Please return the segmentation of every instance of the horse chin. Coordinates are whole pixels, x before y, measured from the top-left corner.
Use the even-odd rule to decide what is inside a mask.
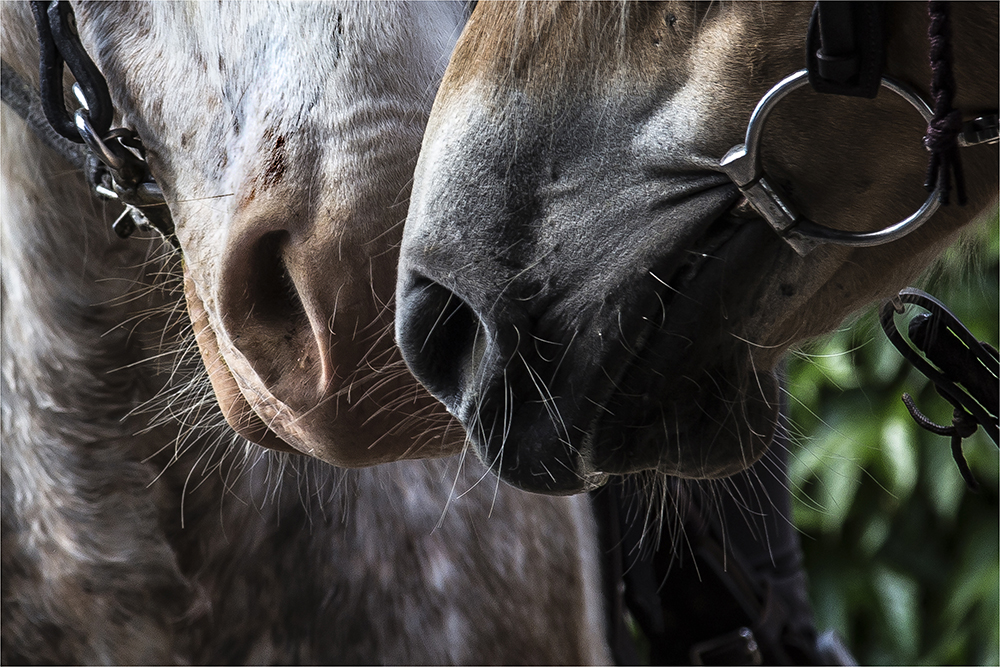
[[[690,479],[721,478],[740,472],[761,458],[773,440],[778,421],[779,385],[771,366],[763,366],[746,341],[759,335],[731,325],[758,309],[759,280],[733,280],[766,257],[774,257],[775,239],[765,224],[745,224],[723,214],[706,224],[704,233],[690,246],[698,252],[667,252],[652,272],[663,277],[663,283],[647,280],[615,285],[608,293],[637,295],[629,303],[627,317],[593,321],[590,342],[566,340],[555,371],[549,371],[542,357],[531,357],[532,347],[518,346],[495,327],[484,352],[466,361],[479,370],[458,401],[453,396],[451,409],[469,428],[481,458],[505,481],[530,492],[557,494],[585,491],[610,476],[652,471]],[[549,379],[544,400],[525,400],[520,397],[538,396],[538,377]],[[575,310],[554,297],[550,312],[571,313]],[[535,330],[535,338],[558,341],[555,330]],[[510,358],[519,358],[530,371],[519,375]],[[423,312],[440,313],[443,309],[420,304]]]
[[[530,419],[526,431],[511,426],[502,439],[518,445],[508,451],[492,438],[472,437],[478,455],[503,481],[528,492],[558,495],[577,493],[601,486],[609,477],[651,471],[675,477],[694,479],[713,479],[727,477],[747,469],[762,457],[774,439],[779,417],[779,384],[773,372],[733,373],[721,370],[703,371],[696,382],[679,381],[647,364],[634,363],[615,384],[618,388],[581,435],[575,438],[569,429],[559,429],[553,419]]]
[[[726,477],[743,471],[762,457],[773,440],[778,420],[778,383],[772,373],[755,373],[746,376],[745,382],[753,384],[753,388],[734,390],[732,396],[711,395],[683,403],[677,402],[661,408],[661,427],[650,429],[651,436],[657,438],[659,459],[655,466],[656,471],[672,476],[693,479],[709,479]],[[675,430],[662,426],[669,423],[672,416],[675,424],[684,424]]]
[[[771,238],[765,225],[746,225],[726,214],[717,219],[693,246],[695,257],[712,257],[713,261],[668,261],[656,269],[670,282],[682,287],[684,298],[679,298],[669,289],[661,290],[634,313],[649,324],[623,346],[634,351],[618,363],[603,361],[602,368],[623,368],[606,383],[612,392],[597,419],[605,453],[596,465],[608,472],[625,473],[651,469],[673,476],[696,479],[723,478],[748,468],[765,453],[774,437],[779,411],[779,384],[771,367],[763,367],[740,337],[731,331],[727,320],[755,310],[755,280],[733,280],[733,276],[744,275],[748,263],[767,255]],[[704,308],[692,309],[690,303],[702,304]]]

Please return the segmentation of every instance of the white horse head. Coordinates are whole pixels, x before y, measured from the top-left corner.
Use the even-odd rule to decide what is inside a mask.
[[[441,455],[457,446],[426,430],[433,404],[396,360],[391,332],[398,231],[404,219],[412,170],[429,107],[467,8],[458,3],[290,3],[277,8],[256,3],[80,3],[75,6],[81,39],[109,81],[124,124],[135,128],[144,143],[151,168],[166,196],[182,251],[187,301],[200,348],[226,419],[242,436],[275,449],[305,453],[341,466],[363,466],[397,459]]]

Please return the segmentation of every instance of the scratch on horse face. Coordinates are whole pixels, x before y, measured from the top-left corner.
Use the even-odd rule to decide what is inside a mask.
[[[970,179],[970,206],[943,210],[918,232],[886,246],[864,249],[825,246],[800,258],[759,218],[742,216],[738,191],[717,166],[728,149],[741,142],[754,104],[775,82],[801,67],[809,3],[642,3],[638,4],[484,3],[475,11],[454,53],[429,121],[404,234],[397,291],[397,336],[410,368],[468,429],[481,458],[510,483],[535,491],[567,494],[599,484],[609,475],[649,470],[687,478],[714,478],[743,470],[766,452],[776,427],[779,391],[774,369],[788,346],[836,327],[848,314],[904,285],[996,197],[996,147],[971,148],[963,157]],[[765,129],[765,169],[790,188],[804,216],[852,232],[879,229],[917,209],[924,198],[923,122],[904,102],[884,94],[872,101],[797,92],[777,108]],[[955,77],[961,82],[955,104],[970,118],[997,106],[997,5],[954,5]],[[928,94],[927,44],[925,7],[895,4],[888,9],[887,73]]]

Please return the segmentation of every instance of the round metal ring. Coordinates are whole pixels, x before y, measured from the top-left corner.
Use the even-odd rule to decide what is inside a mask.
[[[88,113],[84,109],[76,110],[74,118],[76,127],[88,148],[108,167],[116,172],[121,170],[125,165],[125,160],[109,148],[91,125]]]
[[[766,119],[777,103],[790,93],[808,84],[808,72],[804,68],[787,77],[771,88],[757,104],[749,121],[744,145],[734,147],[720,163],[724,170],[748,196],[748,202],[801,254],[805,254],[818,244],[829,243],[859,247],[875,246],[899,239],[917,228],[933,215],[940,206],[940,184],[915,213],[895,224],[874,232],[851,232],[830,228],[811,221],[794,213],[795,209],[779,189],[767,182],[760,164],[759,149]],[[881,85],[904,99],[919,112],[928,124],[934,115],[932,109],[920,96],[898,80],[884,76]],[[766,191],[766,195],[759,193],[749,197],[751,189]]]

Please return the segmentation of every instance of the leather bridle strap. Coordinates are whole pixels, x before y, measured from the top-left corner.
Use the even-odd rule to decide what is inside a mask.
[[[817,92],[831,94],[873,98],[878,94],[885,64],[884,11],[883,2],[856,2],[823,0],[815,3],[807,35],[807,66],[810,84]]]
[[[932,73],[931,92],[933,99],[934,118],[929,123],[925,140],[925,145],[931,154],[924,185],[926,191],[940,189],[942,205],[949,204],[953,176],[958,205],[963,206],[967,203],[964,178],[959,147],[959,138],[965,129],[961,112],[952,106],[957,87],[952,68],[950,2],[933,1],[928,3],[929,24],[928,35],[930,43],[930,61]]]
[[[136,132],[125,127],[111,128],[114,110],[107,82],[80,42],[71,5],[63,0],[45,0],[30,3],[38,34],[40,59],[40,92],[36,93],[6,62],[2,63],[2,100],[22,117],[43,142],[85,173],[88,183],[98,198],[117,200],[125,206],[125,211],[113,224],[114,231],[121,238],[129,237],[136,229],[156,230],[173,246],[179,249],[172,219],[163,194],[148,168],[144,146]],[[73,90],[82,107],[71,114],[65,106],[63,80],[64,66],[69,67],[76,81]]]

